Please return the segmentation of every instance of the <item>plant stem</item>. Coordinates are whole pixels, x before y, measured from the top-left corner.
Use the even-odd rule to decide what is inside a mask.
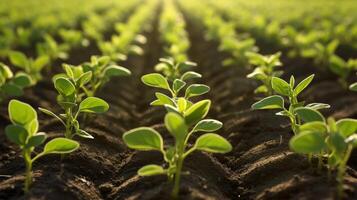
[[[349,158],[353,149],[353,145],[349,144],[346,151],[345,155],[342,160],[338,168],[337,180],[338,182],[338,199],[342,199],[344,195],[343,186],[343,181],[346,168],[346,165]]]
[[[175,176],[174,187],[172,193],[172,197],[175,199],[179,198],[178,197],[180,185],[180,181],[182,168],[183,162],[183,156],[181,155],[179,155],[179,157],[177,161],[176,172]]]
[[[28,193],[30,186],[32,182],[32,166],[31,153],[28,149],[24,149],[26,150],[23,150],[23,155],[25,160],[26,166],[26,172],[25,176],[24,191],[26,193]]]
[[[318,156],[318,171],[320,172],[322,168],[323,163],[322,156],[322,151]]]

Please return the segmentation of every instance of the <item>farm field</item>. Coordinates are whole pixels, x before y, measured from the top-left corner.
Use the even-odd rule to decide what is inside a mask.
[[[0,1],[0,199],[79,199],[83,200],[122,199],[152,200],[183,199],[218,200],[235,199],[357,199],[357,1],[351,0],[308,1],[220,0],[106,0],[29,0]]]

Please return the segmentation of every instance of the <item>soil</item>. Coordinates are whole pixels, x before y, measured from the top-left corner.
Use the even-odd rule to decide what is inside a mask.
[[[257,85],[255,81],[245,78],[248,72],[244,66],[230,67],[223,67],[220,62],[229,55],[217,51],[218,44],[204,39],[204,29],[186,17],[187,29],[192,44],[189,53],[190,59],[200,65],[194,70],[202,73],[204,78],[199,81],[211,86],[211,92],[206,97],[212,99],[212,107],[208,117],[220,120],[225,124],[219,133],[230,141],[234,147],[233,151],[224,155],[196,152],[189,156],[184,165],[184,172],[181,184],[180,199],[222,200],[227,199],[336,199],[335,192],[336,183],[332,180],[328,180],[325,169],[319,172],[312,168],[306,157],[291,152],[288,147],[289,138],[293,135],[289,128],[288,121],[281,117],[274,115],[274,111],[254,111],[250,109],[251,104],[261,98],[253,93]],[[53,200],[72,199],[169,199],[171,188],[164,176],[148,177],[140,177],[135,173],[143,164],[162,164],[161,154],[151,152],[141,152],[129,150],[121,140],[122,134],[127,130],[141,126],[151,126],[162,134],[166,141],[171,139],[163,125],[164,109],[150,107],[149,103],[154,99],[154,90],[139,82],[141,75],[153,72],[153,67],[163,54],[159,36],[156,17],[152,30],[145,33],[149,42],[144,46],[145,56],[132,56],[122,65],[128,67],[133,73],[132,77],[114,79],[98,95],[109,102],[111,107],[108,113],[94,117],[91,123],[86,124],[86,130],[95,136],[94,140],[76,138],[82,143],[80,149],[61,160],[58,156],[49,156],[39,159],[34,166],[34,180],[30,193],[25,196],[22,190],[24,175],[24,164],[19,149],[5,138],[4,129],[9,122],[6,109],[7,101],[0,106],[0,199],[49,199]],[[321,102],[330,104],[332,108],[323,112],[326,116],[357,118],[357,95],[340,87],[332,74],[315,70],[308,61],[294,60],[284,67],[286,72],[282,78],[287,78],[293,73],[299,81],[313,72],[317,75],[311,86],[301,96],[308,102]],[[51,108],[55,112],[61,111],[55,101],[56,95],[49,75],[33,88],[26,90],[26,96],[19,98],[35,107]],[[357,199],[357,159],[355,151],[351,157],[345,180],[346,199]],[[63,128],[57,121],[39,113],[41,131],[47,132],[50,138],[63,135]],[[98,51],[94,45],[85,49],[77,50],[71,53],[72,57],[69,63],[77,64],[89,59],[90,55]],[[265,52],[275,53],[266,47]]]

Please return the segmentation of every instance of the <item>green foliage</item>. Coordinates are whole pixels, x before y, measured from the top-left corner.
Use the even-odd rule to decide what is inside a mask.
[[[180,62],[176,62],[173,58],[160,58],[159,63],[155,66],[155,70],[164,74],[168,79],[172,81],[176,79],[180,79],[180,78],[185,72],[189,70],[193,67],[197,66],[197,64],[193,62],[187,61]]]
[[[264,93],[267,95],[272,95],[273,91],[271,82],[272,77],[279,77],[281,76],[283,72],[281,71],[276,71],[275,68],[280,66],[282,65],[279,59],[281,55],[281,53],[279,52],[272,55],[266,56],[262,55],[258,53],[249,52],[245,55],[249,58],[249,63],[254,66],[255,66],[255,68],[253,72],[247,75],[247,78],[250,78],[255,79],[261,82],[262,84],[253,92],[258,93]]]
[[[174,181],[174,186],[172,195],[175,199],[178,195],[181,173],[184,160],[188,155],[194,151],[198,150],[215,153],[226,153],[232,150],[232,146],[227,140],[213,132],[217,131],[222,127],[222,123],[213,119],[204,119],[209,112],[211,101],[207,99],[202,100],[195,103],[190,98],[202,95],[209,91],[209,87],[202,84],[188,84],[187,81],[201,77],[201,75],[192,71],[190,71],[183,74],[181,77],[171,80],[169,78],[157,73],[146,74],[141,79],[143,83],[151,87],[158,88],[169,93],[169,96],[160,92],[155,93],[156,99],[150,104],[153,106],[164,106],[168,111],[164,120],[166,128],[175,140],[175,144],[165,144],[161,135],[156,131],[149,127],[142,127],[130,130],[123,134],[123,139],[129,148],[145,151],[152,150],[158,151],[162,153],[164,159],[167,164],[165,168],[158,165],[147,165],[138,170],[138,174],[142,176],[148,176],[162,174],[167,175],[170,181]],[[189,142],[192,134],[198,132],[206,132],[198,138],[193,146],[189,146]],[[181,96],[182,92],[186,86],[186,89],[183,96]]]
[[[106,112],[109,108],[108,103],[103,100],[99,98],[90,96],[83,99],[84,95],[79,93],[80,88],[81,88],[90,81],[91,81],[92,73],[91,71],[82,73],[84,72],[76,69],[79,67],[73,67],[66,64],[64,67],[67,73],[67,75],[58,76],[53,79],[54,85],[58,93],[57,100],[58,103],[61,107],[64,113],[57,114],[47,109],[43,108],[39,108],[42,112],[60,121],[65,128],[65,138],[72,139],[76,135],[80,136],[80,137],[93,139],[93,136],[88,133],[81,128],[78,119],[79,115],[87,113],[98,114]]]
[[[31,86],[32,81],[30,76],[23,72],[18,72],[14,75],[10,68],[6,65],[2,63],[0,63],[0,102],[3,100],[9,98],[7,97],[22,96],[23,94],[23,89],[27,87]]]
[[[48,65],[50,60],[48,56],[44,55],[40,56],[35,59],[29,58],[27,56],[20,52],[16,51],[13,51],[9,53],[9,58],[11,63],[22,70],[31,77],[32,82],[30,84],[34,84],[43,78],[42,77],[41,72],[43,68],[47,65]]]
[[[315,103],[304,105],[306,103],[298,101],[298,95],[310,84],[313,79],[314,75],[310,75],[295,86],[295,77],[291,75],[289,83],[284,80],[277,77],[272,77],[271,82],[271,86],[274,92],[279,95],[275,95],[269,96],[257,102],[252,105],[252,109],[280,109],[281,111],[275,114],[283,116],[288,117],[290,121],[292,130],[296,136],[298,129],[302,122],[323,121],[323,116],[317,111],[320,109],[327,108],[331,107],[329,105],[320,103]],[[284,97],[288,98],[289,105],[287,109],[284,105]]]
[[[36,111],[28,104],[21,102],[17,100],[11,100],[8,107],[9,115],[12,124],[6,126],[5,133],[8,139],[12,142],[19,146],[22,152],[23,157],[25,161],[26,167],[26,175],[24,191],[28,193],[32,180],[32,165],[34,161],[43,156],[50,154],[67,154],[72,152],[79,148],[79,143],[75,141],[69,139],[63,138],[56,138],[51,140],[45,144],[44,150],[40,153],[33,157],[32,156],[34,149],[44,143],[46,139],[46,135],[42,132],[38,132],[38,128],[39,124]]]

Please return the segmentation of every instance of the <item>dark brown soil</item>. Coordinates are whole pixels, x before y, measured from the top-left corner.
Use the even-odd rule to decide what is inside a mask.
[[[227,55],[217,51],[217,43],[204,40],[204,29],[187,19],[187,27],[192,45],[189,54],[192,60],[200,64],[195,70],[203,74],[203,78],[200,82],[207,84],[212,88],[206,97],[212,99],[213,103],[209,118],[214,118],[224,122],[224,127],[219,133],[230,140],[235,149],[229,154],[219,155],[197,152],[188,157],[185,163],[180,195],[182,199],[212,199],[216,200],[233,199],[334,199],[336,182],[327,180],[326,171],[318,172],[312,168],[305,157],[291,152],[288,147],[288,142],[292,134],[286,120],[269,111],[252,111],[250,107],[259,97],[252,92],[258,83],[245,77],[248,71],[242,66],[228,68],[222,67],[221,62]],[[50,156],[40,159],[34,166],[34,182],[28,196],[22,193],[24,165],[19,149],[5,138],[3,131],[8,121],[5,101],[0,108],[0,199],[49,199],[53,200],[68,199],[169,199],[171,188],[164,176],[148,177],[140,177],[135,173],[141,166],[151,163],[162,164],[161,155],[153,152],[139,152],[130,150],[122,143],[121,136],[127,130],[141,126],[150,126],[162,133],[166,141],[171,139],[163,126],[163,118],[165,111],[161,108],[148,107],[154,96],[154,90],[143,85],[139,80],[142,75],[153,71],[153,67],[163,54],[158,35],[156,18],[152,31],[147,33],[148,42],[144,47],[146,54],[142,56],[132,56],[122,65],[128,67],[134,73],[131,77],[112,80],[100,93],[100,97],[108,101],[111,107],[108,113],[96,117],[84,128],[95,136],[95,140],[79,139],[81,147],[78,151],[68,156],[61,162],[59,156]],[[308,61],[297,61],[285,66],[286,70],[285,79],[292,73],[300,80],[311,73],[316,73],[316,78],[311,87],[301,96],[308,102],[321,102],[331,104],[332,108],[323,113],[338,118],[348,117],[357,118],[357,95],[341,88],[330,74],[320,72],[308,67]],[[56,96],[50,78],[46,75],[46,79],[35,87],[26,91],[26,95],[20,99],[36,107],[45,107],[57,111],[61,111],[55,102]],[[345,182],[348,199],[357,199],[357,159],[352,158],[349,167]],[[49,134],[50,138],[62,135],[63,128],[58,122],[40,113],[41,129]],[[90,55],[98,51],[95,46],[79,50],[69,63],[77,64],[88,59]],[[301,68],[295,68],[301,63]],[[356,153],[351,156],[356,157]]]

